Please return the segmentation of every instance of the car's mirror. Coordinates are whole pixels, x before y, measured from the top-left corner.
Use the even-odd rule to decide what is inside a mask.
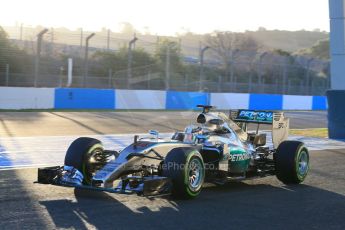
[[[159,133],[158,131],[154,130],[149,130],[149,134],[153,136],[157,139],[158,139]]]

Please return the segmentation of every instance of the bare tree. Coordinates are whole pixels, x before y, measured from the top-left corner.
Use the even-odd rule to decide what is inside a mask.
[[[239,51],[252,51],[256,52],[260,47],[257,41],[250,36],[246,34],[241,33],[225,32],[217,32],[213,34],[206,37],[206,44],[214,50],[216,54],[220,59],[223,63],[226,77],[232,76],[231,71],[234,61],[239,55]],[[233,79],[230,80],[233,81]]]

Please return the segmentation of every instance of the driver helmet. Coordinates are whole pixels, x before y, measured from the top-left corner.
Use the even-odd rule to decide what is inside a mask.
[[[205,124],[205,128],[206,128],[210,131],[215,132],[219,130],[223,130],[222,129],[224,125],[224,121],[222,119],[218,118],[216,118],[208,120]]]

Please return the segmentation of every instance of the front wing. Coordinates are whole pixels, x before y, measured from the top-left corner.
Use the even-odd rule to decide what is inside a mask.
[[[37,183],[44,184],[50,184],[59,186],[72,187],[80,189],[85,189],[99,191],[103,191],[112,193],[127,194],[135,194],[145,196],[153,196],[168,195],[171,193],[172,183],[170,178],[157,176],[152,176],[140,177],[134,176],[121,179],[117,186],[113,188],[105,188],[100,184],[85,185],[81,183],[75,183],[67,182],[62,179],[64,175],[64,167],[58,166],[53,167],[39,168],[38,173]]]

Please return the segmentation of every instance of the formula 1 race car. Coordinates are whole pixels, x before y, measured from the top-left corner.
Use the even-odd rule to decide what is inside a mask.
[[[171,194],[175,197],[184,198],[192,198],[198,196],[204,183],[207,182],[221,185],[233,180],[241,180],[272,175],[276,175],[279,180],[286,184],[298,184],[304,180],[309,170],[309,155],[308,150],[302,142],[286,140],[288,135],[289,121],[282,112],[243,110],[231,111],[229,117],[220,112],[209,112],[214,107],[200,105],[203,111],[197,117],[196,124],[187,126],[183,132],[177,132],[168,140],[160,138],[158,132],[151,130],[149,137],[140,138],[135,134],[133,143],[119,152],[104,149],[100,141],[92,138],[82,137],[75,140],[68,149],[65,158],[64,166],[51,167],[38,169],[38,183],[50,184],[105,191],[116,193],[135,193],[148,196]],[[261,124],[271,125],[272,129],[272,144],[267,146],[266,141],[267,134],[258,131]],[[249,122],[257,125],[256,132],[247,132]]]

